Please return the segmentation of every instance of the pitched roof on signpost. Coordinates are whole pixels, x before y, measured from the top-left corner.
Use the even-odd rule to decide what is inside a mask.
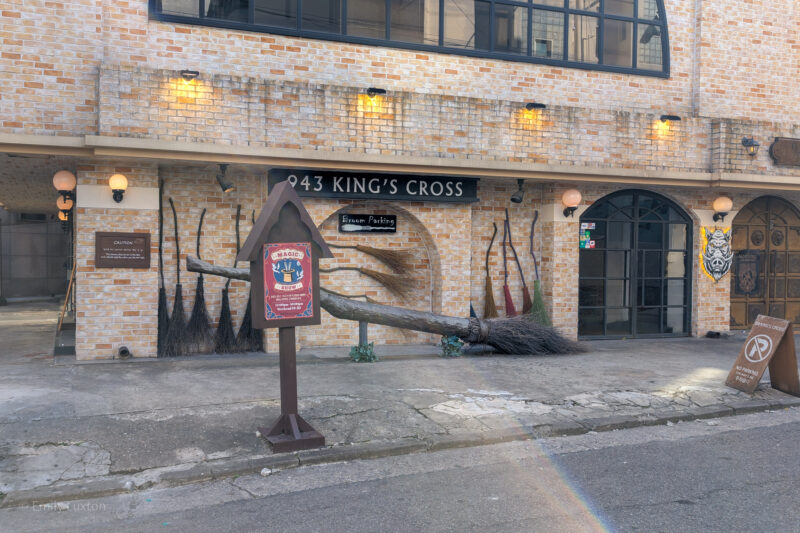
[[[237,256],[237,261],[255,261],[259,257],[261,246],[265,243],[272,227],[278,223],[281,210],[284,205],[291,203],[297,208],[301,223],[305,225],[311,234],[311,240],[318,245],[321,251],[320,258],[333,257],[333,255],[291,184],[287,180],[273,187],[261,212],[245,242]]]

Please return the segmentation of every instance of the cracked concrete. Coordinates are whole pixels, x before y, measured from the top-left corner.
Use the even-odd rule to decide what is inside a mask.
[[[256,432],[280,414],[278,361],[276,355],[244,356],[83,365],[55,363],[51,357],[25,358],[25,353],[47,353],[41,331],[4,327],[0,321],[0,445],[0,493],[89,486],[91,481],[118,490],[149,485],[294,466],[305,460],[343,460],[335,452],[361,448],[371,455],[393,445],[404,454],[426,448],[471,445],[485,440],[523,438],[545,431],[572,433],[649,423],[780,407],[798,401],[762,384],[753,396],[724,387],[724,381],[744,338],[606,341],[591,343],[586,353],[564,357],[480,356],[442,359],[420,349],[413,354],[386,355],[376,364],[351,364],[346,349],[325,351],[325,357],[310,357],[298,362],[299,413],[325,436],[331,454],[275,456]],[[26,342],[5,343],[12,335],[23,336]]]

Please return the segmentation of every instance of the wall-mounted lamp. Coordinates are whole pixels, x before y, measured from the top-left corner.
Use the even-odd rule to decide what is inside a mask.
[[[522,203],[524,196],[524,179],[518,179],[517,182],[518,186],[518,190],[514,193],[510,199],[512,203]]]
[[[661,123],[662,122],[663,123],[675,121],[681,121],[681,117],[676,115],[664,114],[660,116]]]
[[[723,220],[728,214],[732,208],[733,204],[731,199],[727,196],[721,195],[715,199],[712,205],[714,212],[713,218],[714,222],[718,222]]]
[[[184,81],[188,83],[198,78],[199,77],[199,73],[198,71],[188,70],[182,70],[181,69],[180,74]]]
[[[223,193],[231,192],[235,190],[235,185],[231,182],[226,180],[225,178],[228,166],[228,164],[219,164],[219,172],[216,176],[216,179]]]
[[[529,102],[525,104],[525,109],[529,111],[546,109],[546,104],[535,102]]]
[[[377,95],[384,95],[388,92],[384,89],[380,88],[371,87],[367,89],[367,94],[370,98],[374,98]]]
[[[127,178],[121,174],[113,174],[109,179],[109,186],[113,193],[113,198],[115,202],[120,203],[123,199],[124,192],[126,191],[128,184]]]
[[[64,211],[59,211],[58,215],[58,219],[62,222],[68,222],[69,218],[69,213]]]
[[[58,197],[56,204],[59,210],[62,211],[67,212],[71,210],[74,204],[73,200],[70,198]]]
[[[573,188],[564,192],[561,199],[564,209],[563,213],[565,217],[574,217],[574,213],[581,202],[582,196],[578,190]]]
[[[75,175],[71,172],[66,170],[62,170],[55,173],[53,177],[53,185],[60,195],[65,199],[72,197],[72,191],[75,189],[77,181]]]
[[[756,156],[759,150],[760,144],[752,138],[743,137],[742,144],[745,148],[748,155],[752,157]]]

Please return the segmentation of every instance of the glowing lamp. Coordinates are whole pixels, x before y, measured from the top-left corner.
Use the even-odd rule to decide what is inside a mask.
[[[564,209],[563,213],[565,217],[572,217],[580,204],[582,199],[582,195],[578,190],[573,188],[564,192],[561,199]]]
[[[115,202],[119,203],[122,201],[125,190],[126,191],[128,184],[127,178],[121,174],[115,174],[110,177],[109,182],[109,186],[113,193],[113,198]]]

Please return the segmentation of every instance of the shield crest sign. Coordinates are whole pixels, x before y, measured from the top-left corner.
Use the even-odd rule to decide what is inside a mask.
[[[736,255],[736,293],[743,295],[753,295],[759,293],[760,265],[760,252],[751,250],[738,252]]]

